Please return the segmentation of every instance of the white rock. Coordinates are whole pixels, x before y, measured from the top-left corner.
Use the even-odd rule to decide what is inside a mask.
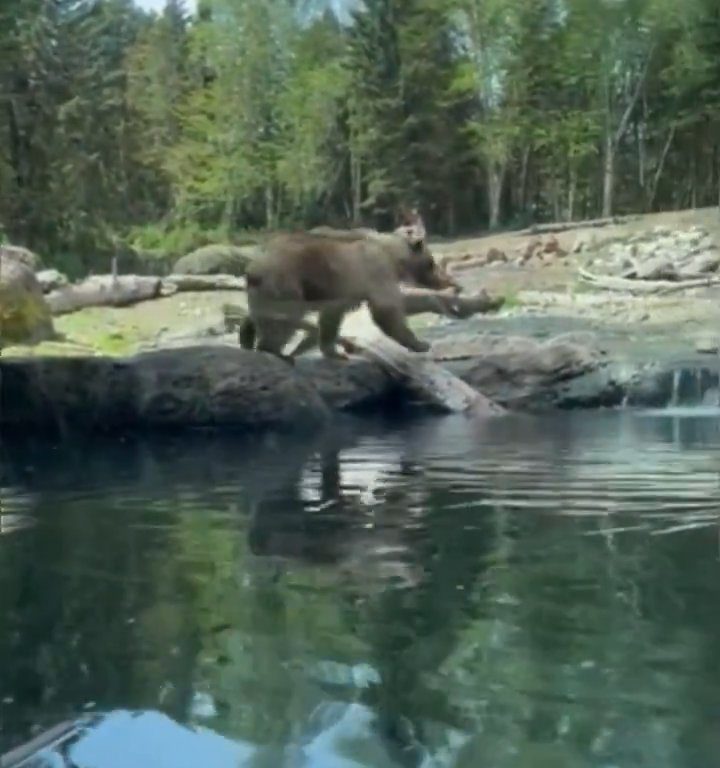
[[[720,351],[720,336],[716,337],[712,336],[699,337],[695,342],[695,349],[698,353],[709,354],[718,354]]]
[[[671,280],[676,278],[677,274],[672,260],[663,255],[638,264],[637,265],[637,278],[643,280]]]
[[[720,252],[709,251],[705,253],[695,256],[682,265],[678,272],[680,276],[684,277],[701,276],[711,274],[717,272],[720,267]]]

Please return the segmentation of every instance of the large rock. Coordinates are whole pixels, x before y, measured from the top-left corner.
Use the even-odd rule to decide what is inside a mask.
[[[0,361],[3,386],[0,413],[0,427],[37,430],[72,427],[94,431],[111,431],[126,427],[213,427],[248,428],[303,426],[323,423],[329,412],[314,386],[291,367],[273,356],[245,351],[235,346],[206,346],[154,351],[125,359],[81,357],[65,358],[4,359]]]
[[[8,244],[0,246],[0,258],[4,257],[13,259],[20,262],[31,269],[32,271],[36,271],[42,268],[42,260],[38,255],[26,248],[19,246],[9,245]]]
[[[0,252],[0,346],[12,343],[35,343],[54,337],[54,330],[50,310],[44,298],[42,289],[32,269],[23,262],[7,254],[4,248]]]
[[[37,279],[44,294],[56,290],[66,287],[69,283],[67,276],[55,269],[39,270],[36,274]]]
[[[343,363],[310,356],[299,359],[294,368],[269,355],[242,350],[233,344],[207,344],[146,352],[128,359],[64,358],[1,359],[2,399],[0,406],[0,429],[37,430],[72,427],[92,431],[115,431],[121,428],[193,427],[272,428],[320,426],[331,411],[374,412],[412,403],[410,391],[375,362],[359,357]],[[593,408],[623,404],[653,406],[665,405],[674,395],[677,365],[639,361],[610,360],[593,333],[575,332],[544,340],[488,333],[436,338],[431,355],[448,369],[488,397],[510,409],[536,411],[557,408]],[[686,374],[694,395],[718,386],[718,371],[701,363]]]
[[[673,231],[665,227],[659,227],[652,230],[638,233],[623,241],[610,244],[607,250],[607,261],[611,271],[641,280],[681,280],[701,277],[718,271],[720,267],[720,255],[711,235],[701,227]]]
[[[172,271],[177,274],[193,274],[197,275],[226,274],[238,276],[244,276],[248,265],[258,252],[258,246],[239,246],[219,244],[210,244],[197,249],[180,258],[175,264]]]
[[[605,364],[605,355],[592,334],[566,334],[544,341],[522,336],[504,336],[487,333],[469,339],[462,337],[440,340],[433,345],[433,356],[486,396],[510,408],[539,409],[561,405],[563,383],[587,375]]]
[[[717,272],[720,268],[720,251],[713,249],[693,256],[685,263],[680,266],[678,271],[681,278],[688,279],[696,278],[706,276]]]
[[[677,272],[672,260],[669,256],[659,255],[644,261],[640,261],[636,263],[636,278],[642,280],[668,280],[672,281],[677,279]]]

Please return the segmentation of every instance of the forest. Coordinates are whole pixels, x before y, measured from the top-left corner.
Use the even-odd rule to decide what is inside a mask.
[[[531,223],[720,204],[720,4],[715,0],[387,0],[365,0],[361,5],[315,0],[201,0],[191,15],[182,0],[168,0],[162,13],[145,12],[129,0],[4,0],[0,9],[0,238],[38,250],[48,263],[72,272],[107,268],[109,254],[177,255],[207,242],[242,240],[265,231],[322,224],[390,227],[399,204],[418,205],[433,236],[515,227]]]

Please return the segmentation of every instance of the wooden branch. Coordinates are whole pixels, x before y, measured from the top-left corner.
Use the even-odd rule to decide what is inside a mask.
[[[425,356],[409,351],[397,342],[378,332],[371,337],[352,342],[355,347],[367,357],[381,365],[405,385],[436,405],[449,412],[464,413],[486,417],[500,415],[506,412],[503,407],[486,397],[442,366]]]
[[[185,274],[171,274],[162,278],[163,287],[168,287],[179,292],[209,291],[216,290],[246,290],[246,282],[244,278],[226,274],[203,275]]]
[[[693,288],[720,285],[720,277],[715,277],[692,279],[677,281],[655,281],[628,279],[621,277],[605,275],[597,275],[581,269],[577,272],[582,280],[604,289],[634,293],[662,295]]]
[[[130,275],[113,278],[112,274],[90,277],[79,283],[69,285],[50,292],[45,297],[52,313],[58,315],[70,313],[87,307],[102,306],[124,307],[143,301],[160,297],[162,293],[162,282],[160,278]]]

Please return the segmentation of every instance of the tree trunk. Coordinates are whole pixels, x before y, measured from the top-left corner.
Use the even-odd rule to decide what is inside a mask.
[[[644,129],[644,123],[640,122],[637,126],[636,131],[636,137],[638,156],[638,180],[640,188],[643,192],[645,189],[646,182],[645,163],[645,152]]]
[[[447,235],[453,236],[456,231],[456,212],[454,195],[451,192],[448,196],[448,202],[446,210],[446,217]]]
[[[520,177],[518,187],[518,198],[517,202],[518,206],[518,210],[524,214],[526,206],[527,194],[527,188],[528,172],[530,156],[530,147],[528,143],[523,150],[521,162]]]
[[[158,298],[162,291],[162,282],[161,278],[130,275],[114,278],[110,275],[89,277],[80,283],[70,285],[48,293],[45,297],[52,313],[56,315],[70,313],[87,307],[103,306],[125,307],[146,300]]]
[[[690,208],[695,209],[697,208],[697,154],[695,149],[693,149],[692,157],[690,178],[689,182],[690,186]]]
[[[652,180],[647,203],[647,211],[652,213],[656,197],[659,182],[661,178],[668,153],[673,140],[676,128],[676,124],[674,122],[671,126],[665,143],[654,175]]]
[[[493,229],[498,226],[500,219],[500,212],[502,195],[504,171],[504,166],[494,161],[489,161],[487,174],[488,190],[489,220],[489,227]]]
[[[613,206],[615,147],[612,134],[607,130],[605,140],[605,145],[603,171],[603,192],[602,215],[603,218],[612,216]]]
[[[184,292],[194,292],[220,290],[245,290],[246,286],[245,278],[227,274],[204,275],[182,274],[171,274],[162,278],[163,287],[168,293],[173,291]]]
[[[265,188],[265,216],[267,229],[272,230],[274,227],[274,217],[273,194],[272,186],[269,182]]]
[[[567,207],[567,221],[573,221],[577,186],[577,170],[571,167],[569,177]]]
[[[425,312],[459,318],[466,318],[479,313],[483,314],[497,311],[501,308],[505,300],[503,296],[494,296],[483,290],[478,293],[455,295],[449,292],[437,291],[411,286],[402,286],[401,291],[403,295],[404,308],[407,315],[421,314]]]
[[[630,119],[644,88],[650,64],[652,60],[654,49],[654,44],[647,53],[642,71],[638,78],[633,92],[622,115],[616,130],[612,131],[611,126],[610,87],[606,82],[606,93],[607,103],[605,147],[603,179],[603,210],[602,215],[606,217],[612,215],[614,202],[613,198],[615,177],[615,154],[628,128]]]
[[[561,214],[560,195],[559,182],[557,177],[553,177],[551,185],[551,199],[553,214],[553,221],[560,221],[562,217]]]
[[[351,155],[351,184],[352,206],[352,219],[354,224],[360,223],[361,219],[362,180],[362,171],[360,158],[353,152]]]
[[[374,330],[369,336],[351,344],[358,349],[367,357],[377,362],[393,376],[397,378],[423,399],[431,402],[448,412],[468,413],[478,417],[489,417],[505,414],[505,409],[479,392],[447,369],[433,361],[409,351],[400,344],[379,331]]]

